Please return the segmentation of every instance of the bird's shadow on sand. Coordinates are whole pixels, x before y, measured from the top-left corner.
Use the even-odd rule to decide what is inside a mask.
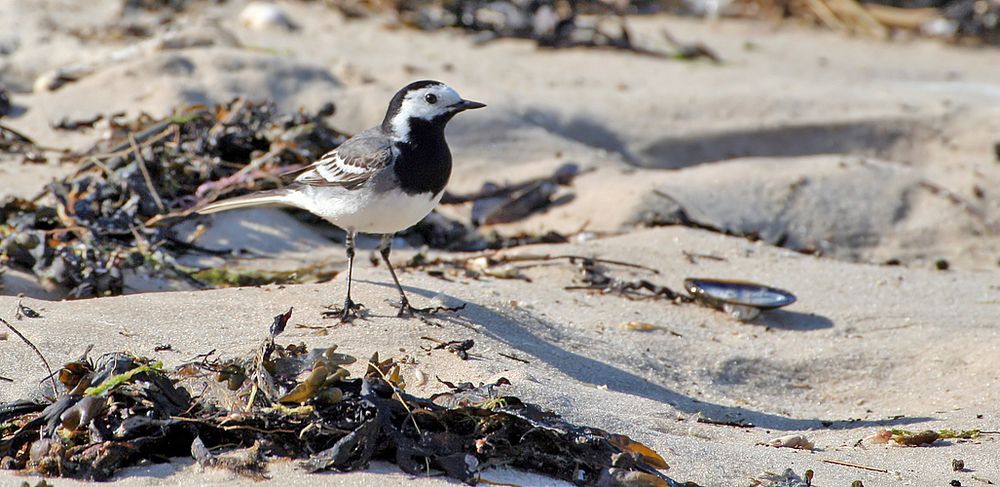
[[[608,390],[641,397],[669,404],[685,414],[699,413],[709,422],[737,425],[753,425],[764,429],[787,431],[821,428],[846,429],[869,427],[888,427],[933,420],[927,417],[907,417],[876,420],[829,418],[800,419],[787,417],[737,406],[728,406],[701,401],[647,380],[640,376],[616,366],[564,348],[538,335],[522,322],[477,304],[467,303],[463,310],[455,314],[435,314],[432,319],[440,321],[446,326],[450,323],[475,330],[508,345],[582,383],[598,386],[607,386]],[[784,312],[791,315],[780,320],[796,321],[805,316],[813,319],[811,326],[829,319],[798,313]],[[438,293],[404,285],[408,294],[415,294],[429,299]],[[543,329],[545,321],[531,314],[530,320],[536,320]],[[371,282],[371,284],[392,288],[391,284]]]

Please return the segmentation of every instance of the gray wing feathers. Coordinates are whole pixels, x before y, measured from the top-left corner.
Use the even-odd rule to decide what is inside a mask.
[[[363,185],[380,171],[388,166],[392,159],[392,145],[388,138],[375,129],[369,129],[353,137],[337,148],[326,154],[294,179],[296,183],[312,186],[332,186],[355,189]]]
[[[361,187],[381,171],[390,165],[392,160],[392,143],[377,127],[359,133],[309,166],[286,174],[286,176],[298,174],[293,183],[286,188],[256,193],[209,204],[194,211],[204,214],[240,208],[282,205],[296,205],[288,198],[301,186],[324,187],[340,187],[351,190]]]

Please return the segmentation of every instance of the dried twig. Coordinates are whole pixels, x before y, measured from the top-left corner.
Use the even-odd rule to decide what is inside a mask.
[[[838,460],[828,459],[822,459],[821,461],[825,463],[843,466],[865,470],[875,472],[884,473],[888,473],[888,470],[879,468],[862,465]]]
[[[369,360],[369,368],[375,370],[381,377],[393,390],[394,396],[407,412],[409,418],[413,424],[418,434],[422,434],[421,430],[413,414],[413,412],[403,398],[400,390],[387,376],[380,368],[378,363],[371,360]]]
[[[502,353],[504,352],[498,352],[498,355],[520,362],[527,364],[528,364],[532,363],[530,361],[513,355]]]
[[[141,148],[151,145],[175,133],[178,127],[172,119],[167,119],[153,125],[134,136],[135,142]],[[134,150],[132,141],[127,141],[119,144],[106,153],[88,155],[87,161],[78,169],[74,173],[72,177],[78,176],[95,165],[100,161],[125,156]]]
[[[44,356],[37,347],[18,330],[12,325],[4,319],[0,318],[0,323],[4,324],[9,329],[15,334],[31,348],[41,360],[49,374],[49,378],[53,389],[53,393],[58,393],[58,390],[53,371]]]
[[[162,201],[153,183],[144,158],[133,134],[129,133],[128,138],[136,159],[137,164],[142,174],[147,187],[161,213],[166,211]]]
[[[588,261],[600,264],[612,265],[643,270],[659,275],[659,270],[643,265],[617,260],[568,254],[551,255],[547,254],[530,254],[502,255],[498,252],[491,252],[453,259],[436,259],[431,261],[412,263],[405,263],[401,268],[418,268],[444,264],[448,265],[463,264],[484,257],[493,261],[495,265],[512,263],[538,261],[567,260],[571,262],[582,261]]]
[[[726,262],[726,258],[710,254],[698,253],[683,250],[682,254],[690,264],[697,264],[697,259],[704,259],[722,262]]]
[[[676,50],[674,56],[680,59],[692,60],[704,57],[712,61],[714,63],[719,64],[723,61],[714,51],[704,44],[700,42],[682,42],[678,40],[666,29],[661,29],[661,34]]]
[[[17,131],[7,126],[0,124],[0,132],[5,132],[10,134],[17,138],[21,142],[33,146],[37,146],[33,140]]]
[[[887,38],[889,34],[889,29],[885,26],[876,18],[863,6],[855,0],[818,0],[827,6],[829,10],[837,14],[841,20],[849,24],[853,29],[881,39]]]
[[[806,0],[806,4],[815,16],[827,27],[834,30],[847,30],[846,26],[839,20],[834,12],[821,0]]]
[[[755,428],[755,425],[752,423],[746,423],[735,421],[728,421],[716,420],[704,417],[698,417],[696,420],[697,423],[721,426],[735,427],[740,428]]]

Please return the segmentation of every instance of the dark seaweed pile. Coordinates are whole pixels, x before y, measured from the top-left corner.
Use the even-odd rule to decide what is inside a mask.
[[[218,195],[276,186],[279,172],[311,162],[346,139],[324,123],[324,117],[332,113],[332,106],[315,114],[279,114],[272,103],[257,104],[239,99],[211,110],[201,107],[190,107],[165,120],[153,121],[143,118],[129,122],[111,121],[116,136],[85,153],[65,156],[81,165],[76,174],[48,185],[43,193],[31,200],[12,198],[0,202],[0,263],[27,269],[49,284],[69,290],[72,298],[119,294],[123,291],[122,270],[140,268],[149,273],[169,271],[191,280],[175,266],[174,255],[191,247],[176,239],[171,228],[191,208]]]
[[[352,380],[344,366],[355,359],[331,349],[309,350],[303,345],[278,345],[274,342],[292,313],[277,315],[270,334],[251,354],[226,360],[204,358],[169,372],[158,362],[121,353],[106,354],[92,362],[84,357],[63,367],[57,374],[64,390],[49,406],[25,401],[0,405],[0,467],[44,475],[106,481],[120,469],[143,462],[165,462],[171,457],[192,456],[202,466],[228,469],[251,478],[267,478],[267,458],[297,458],[307,472],[363,470],[374,458],[394,462],[405,472],[424,475],[437,471],[473,485],[483,469],[505,465],[552,476],[581,485],[680,486],[657,470],[669,468],[659,454],[627,437],[573,424],[515,397],[500,395],[507,381],[482,385],[442,383],[451,390],[425,399],[406,394],[397,363],[372,356],[365,377]]]
[[[943,17],[955,22],[956,34],[963,36],[978,38],[993,44],[1000,43],[1000,3],[994,1],[972,0],[863,0],[862,3],[881,4],[901,8],[935,8],[939,10]]]
[[[517,38],[534,40],[539,47],[550,48],[584,47],[621,49],[659,57],[672,57],[672,53],[651,50],[633,43],[624,21],[624,14],[655,11],[660,8],[660,1],[605,2],[593,0],[565,1],[539,0],[398,0],[387,2],[378,2],[363,0],[335,0],[329,2],[351,16],[361,16],[372,10],[392,9],[401,23],[422,30],[431,31],[447,28],[459,28],[476,34],[479,41],[484,42],[500,38]],[[608,22],[580,18],[585,14],[606,14]]]
[[[565,1],[543,0],[397,0],[388,3],[397,13],[402,23],[426,30],[435,30],[448,27],[459,28],[477,33],[482,41],[505,37],[531,39],[542,47],[612,47],[653,54],[632,44],[623,22],[618,29],[609,29],[597,23],[580,19],[581,14],[595,14],[621,18],[625,15],[665,11],[680,14],[703,13],[698,0],[620,1],[571,0]],[[1000,43],[1000,3],[980,0],[863,0],[859,3],[874,3],[906,9],[915,8],[937,8],[942,18],[951,21],[950,28],[955,32],[937,34],[955,38],[971,38],[994,44]],[[801,6],[799,0],[745,0],[734,3],[756,4],[761,8],[749,9],[744,14],[759,15],[763,11],[774,12],[793,17],[810,9]],[[351,12],[357,12],[357,0],[338,0],[331,2]],[[383,7],[386,2],[367,2]]]

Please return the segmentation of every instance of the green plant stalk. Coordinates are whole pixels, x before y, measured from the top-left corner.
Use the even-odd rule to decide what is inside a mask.
[[[136,375],[145,372],[163,372],[163,363],[159,361],[154,363],[141,366],[118,375],[113,376],[103,382],[100,386],[87,388],[83,393],[87,396],[98,396],[111,389],[130,380]]]

